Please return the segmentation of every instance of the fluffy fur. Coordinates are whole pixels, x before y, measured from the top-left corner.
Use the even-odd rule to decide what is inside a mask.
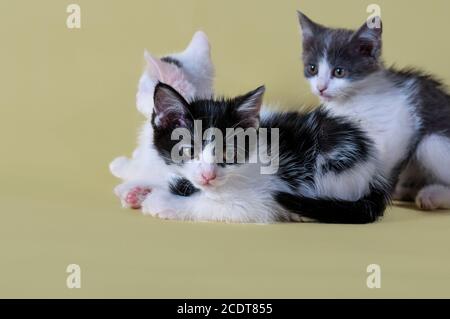
[[[381,58],[382,34],[381,20],[379,28],[370,28],[366,22],[359,30],[334,29],[318,24],[299,12],[299,18],[302,29],[304,73],[311,85],[312,92],[320,97],[325,108],[335,115],[343,116],[359,123],[375,143],[376,155],[382,165],[383,175],[388,176],[392,189],[399,178],[395,193],[396,199],[414,199],[419,207],[425,209],[450,208],[450,109],[450,97],[440,82],[431,76],[412,69],[398,71],[393,68],[386,68]]]

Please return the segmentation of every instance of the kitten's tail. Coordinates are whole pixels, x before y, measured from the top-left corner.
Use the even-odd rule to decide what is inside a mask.
[[[349,201],[324,198],[310,198],[279,191],[275,196],[276,200],[286,209],[293,213],[324,223],[351,224],[363,224],[375,222],[378,218],[382,216],[390,199],[387,191],[379,189],[372,189],[368,195],[356,201]]]

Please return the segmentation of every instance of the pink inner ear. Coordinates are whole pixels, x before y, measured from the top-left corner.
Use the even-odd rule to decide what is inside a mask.
[[[163,63],[160,59],[153,56],[149,53],[146,50],[145,54],[145,58],[147,63],[148,71],[152,79],[156,80],[157,81],[164,81],[164,67]]]
[[[148,70],[151,77],[156,81],[162,82],[171,86],[181,94],[184,98],[188,100],[194,97],[196,93],[194,87],[186,78],[183,70],[173,64],[162,61],[160,59],[153,56],[148,53],[146,53],[145,57],[147,61],[148,65]]]

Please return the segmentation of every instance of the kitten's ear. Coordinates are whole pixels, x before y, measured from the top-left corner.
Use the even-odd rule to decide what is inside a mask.
[[[154,92],[154,125],[163,128],[173,128],[186,125],[186,116],[188,108],[188,104],[184,98],[174,89],[168,85],[160,82],[156,86]]]
[[[238,97],[238,102],[237,111],[239,115],[243,120],[241,124],[244,123],[244,125],[253,126],[257,126],[259,122],[259,114],[262,104],[265,90],[265,86],[261,86],[256,89],[242,96]]]
[[[188,54],[186,55],[193,54],[198,54],[203,55],[202,58],[210,58],[210,44],[207,35],[202,31],[197,31],[193,36],[189,44],[183,53]]]
[[[306,44],[313,40],[315,36],[319,33],[325,30],[325,29],[326,28],[321,25],[314,22],[304,14],[302,12],[298,11],[297,12],[297,13],[299,21],[301,27],[303,44],[305,45]]]
[[[167,69],[167,65],[162,61],[159,58],[155,57],[146,50],[145,49],[144,56],[146,63],[147,70],[151,78],[155,81],[160,81],[165,82],[165,77],[166,79],[168,71]]]
[[[352,41],[354,44],[358,54],[372,57],[377,58],[381,55],[382,41],[382,23],[380,17],[374,17],[375,22],[373,23],[369,21],[366,22],[353,34]]]
[[[197,31],[193,36],[189,44],[183,52],[174,55],[182,64],[188,75],[190,81],[194,86],[196,90],[196,97],[210,98],[213,94],[214,67],[211,56],[211,47],[207,35],[202,31]]]

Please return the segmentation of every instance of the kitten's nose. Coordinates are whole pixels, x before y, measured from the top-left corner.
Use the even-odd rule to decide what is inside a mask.
[[[213,171],[204,171],[206,172],[202,172],[201,177],[202,177],[202,181],[205,185],[216,178],[216,173]]]
[[[327,89],[328,88],[327,85],[319,84],[317,87],[318,91],[321,93],[325,92]]]

